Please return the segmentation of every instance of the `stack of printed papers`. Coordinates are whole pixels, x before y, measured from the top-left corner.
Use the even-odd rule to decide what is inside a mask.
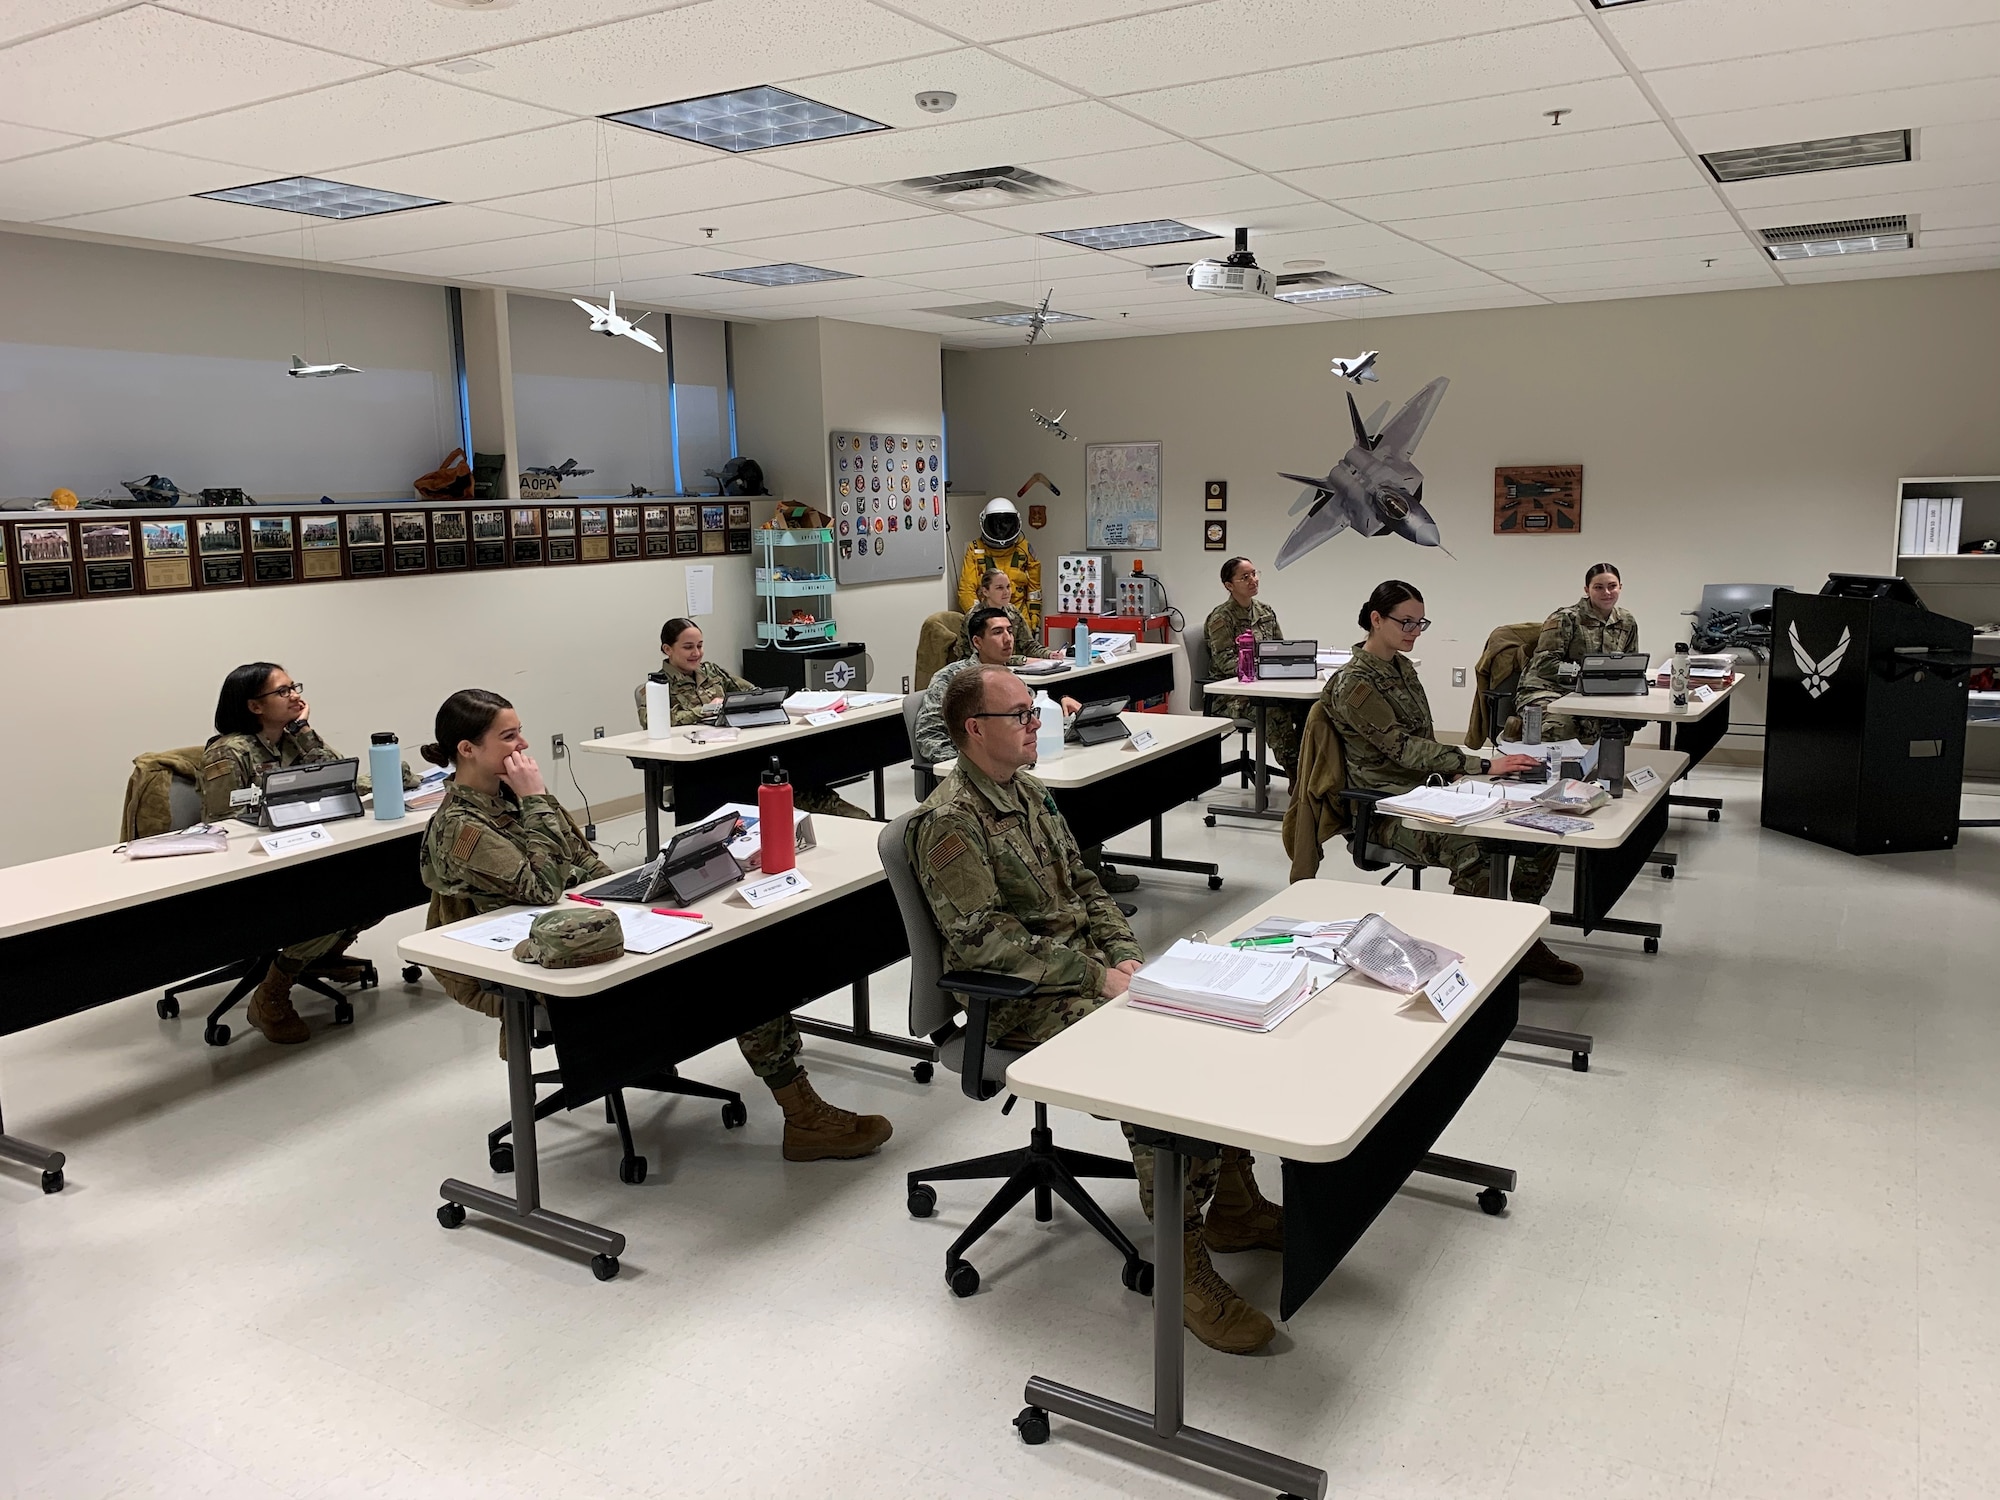
[[[1122,631],[1102,632],[1092,631],[1090,635],[1092,659],[1099,660],[1119,656],[1130,651],[1136,640],[1136,635]]]
[[[1259,1032],[1269,1032],[1302,1004],[1312,991],[1310,965],[1302,958],[1201,944],[1183,939],[1131,978],[1128,1003],[1133,1007]]]
[[[1375,806],[1381,815],[1397,815],[1444,827],[1461,827],[1503,815],[1508,809],[1507,791],[1502,787],[1488,782],[1466,780],[1442,787],[1420,787],[1406,793],[1384,799]]]

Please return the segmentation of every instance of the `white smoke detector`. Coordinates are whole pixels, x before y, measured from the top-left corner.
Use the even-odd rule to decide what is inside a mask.
[[[915,97],[915,102],[920,109],[930,113],[940,114],[951,111],[957,101],[957,96],[954,92],[941,90],[929,90],[918,93]]]

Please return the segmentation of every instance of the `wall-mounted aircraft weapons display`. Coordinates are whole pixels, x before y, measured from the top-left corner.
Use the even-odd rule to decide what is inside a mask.
[[[1356,442],[1324,476],[1281,473],[1307,487],[1291,508],[1291,513],[1306,512],[1278,551],[1276,565],[1280,570],[1347,528],[1367,537],[1392,532],[1423,546],[1441,546],[1438,528],[1422,504],[1423,476],[1411,458],[1449,384],[1443,376],[1427,384],[1384,426],[1370,435],[1386,405],[1364,424],[1350,393],[1346,399]]]

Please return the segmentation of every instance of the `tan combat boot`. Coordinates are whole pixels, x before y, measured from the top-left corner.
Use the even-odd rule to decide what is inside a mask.
[[[1247,1355],[1264,1348],[1276,1334],[1272,1321],[1237,1293],[1214,1268],[1199,1230],[1184,1233],[1184,1326],[1203,1343],[1223,1353]]]
[[[304,1043],[310,1039],[309,1027],[296,1013],[290,998],[295,978],[274,964],[267,970],[247,1006],[246,1019],[272,1043],[284,1045]]]
[[[1524,977],[1566,986],[1580,985],[1584,974],[1579,966],[1560,957],[1541,940],[1537,940],[1519,963],[1519,972]]]
[[[1202,1236],[1209,1251],[1225,1253],[1256,1249],[1283,1251],[1284,1227],[1283,1209],[1263,1197],[1253,1174],[1254,1157],[1236,1148],[1224,1148],[1215,1193],[1207,1213]]]
[[[871,1154],[890,1138],[893,1129],[887,1118],[877,1115],[859,1115],[830,1106],[818,1097],[803,1071],[789,1084],[771,1092],[785,1114],[782,1157],[790,1162],[806,1162],[824,1159],[851,1159]]]

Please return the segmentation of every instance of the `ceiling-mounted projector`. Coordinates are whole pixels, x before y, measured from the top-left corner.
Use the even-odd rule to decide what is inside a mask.
[[[1258,266],[1248,247],[1248,228],[1239,228],[1235,231],[1234,252],[1224,260],[1202,260],[1189,266],[1186,276],[1188,286],[1194,291],[1229,296],[1273,297],[1279,282],[1276,274]]]

